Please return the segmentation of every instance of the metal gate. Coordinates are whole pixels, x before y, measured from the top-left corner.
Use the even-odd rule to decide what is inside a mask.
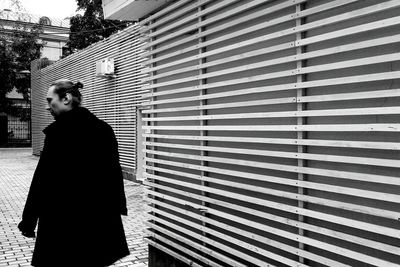
[[[19,99],[13,99],[13,104],[8,112],[8,114],[4,114],[1,129],[2,133],[1,133],[3,141],[0,141],[0,145],[7,147],[31,147],[31,118],[30,101]]]
[[[12,116],[8,116],[8,142],[7,140],[8,145],[13,146],[30,146],[31,144],[31,132],[30,125],[31,121],[30,119],[30,115],[28,114],[29,117],[27,118],[16,117]]]

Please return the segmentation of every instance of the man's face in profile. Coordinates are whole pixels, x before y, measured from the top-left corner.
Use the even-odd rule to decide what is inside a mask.
[[[68,105],[67,96],[62,99],[54,92],[55,86],[51,86],[48,91],[46,99],[48,104],[48,108],[47,109],[56,120],[58,116],[64,112],[68,111],[70,109]]]

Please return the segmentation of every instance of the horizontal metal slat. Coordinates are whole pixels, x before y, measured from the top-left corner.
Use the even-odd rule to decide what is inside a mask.
[[[157,142],[152,142],[150,141],[145,144],[154,147],[162,147],[180,149],[199,151],[214,152],[233,154],[244,155],[251,155],[269,157],[312,160],[333,162],[353,164],[370,165],[377,166],[390,167],[397,168],[400,164],[400,160],[392,159],[387,159],[367,157],[357,156],[359,157],[351,156],[324,154],[302,153],[288,152],[273,150],[246,149],[238,148],[220,147],[191,145],[173,144]]]
[[[400,251],[400,247],[394,246],[376,241],[356,236],[351,235],[334,230],[325,228],[320,226],[317,226],[277,215],[264,212],[247,207],[216,199],[204,196],[200,199],[205,202],[209,202],[216,205],[230,209],[237,210],[248,215],[257,216],[260,218],[276,222],[293,227],[298,228],[332,237],[349,242],[361,245],[362,246],[367,246],[375,249],[380,250],[397,255]],[[232,221],[244,221],[243,224],[250,225],[254,222],[242,216],[241,217],[214,209],[206,209],[202,220],[207,223],[207,213],[211,213],[216,212],[216,215],[224,218],[227,214]],[[198,209],[204,209],[204,206],[179,198],[171,196],[166,196],[166,199],[178,204],[191,207]],[[161,203],[153,198],[149,201],[161,204]],[[303,252],[300,250],[298,255],[302,255]],[[164,206],[169,204],[163,203]]]
[[[181,232],[184,233],[209,244],[212,246],[217,247],[226,251],[227,251],[232,255],[238,256],[243,259],[254,263],[262,266],[266,263],[258,259],[240,251],[215,240],[196,233],[190,231],[185,228],[169,222],[158,217],[151,215],[149,217],[154,220],[157,218],[156,221]],[[224,262],[232,266],[241,266],[245,267],[246,265],[233,260],[229,258],[229,261],[225,260]],[[152,226],[152,228],[156,229],[152,223],[147,223]],[[165,228],[159,226],[164,233]],[[216,252],[211,253],[214,255]],[[274,266],[273,264],[269,266]]]
[[[235,227],[230,224],[226,223],[222,223],[217,220],[211,219],[206,216],[201,215],[185,210],[179,208],[151,198],[150,202],[161,207],[166,208],[177,211],[180,213],[202,222],[209,225],[216,226],[222,229],[230,231],[231,233],[238,234],[246,238],[251,237],[251,239],[285,251],[287,251],[298,256],[303,257],[319,262],[328,266],[348,266],[336,261],[331,260],[322,256],[317,255],[286,244],[260,235],[258,235],[253,232],[248,231]],[[242,218],[237,217],[236,222],[243,223],[250,226],[252,222],[250,222]],[[273,255],[268,255],[269,253],[264,255],[267,255],[273,259],[283,263],[288,261],[280,261],[280,257],[276,257],[272,254]],[[158,213],[158,209],[153,209],[154,213]]]
[[[400,76],[400,71],[391,71],[387,72],[368,74],[334,78],[317,80],[294,83],[280,84],[272,86],[268,86],[249,88],[238,90],[233,90],[230,92],[223,92],[224,96],[231,95],[231,96],[238,95],[283,91],[288,90],[295,90],[305,88],[321,87],[325,86],[351,84],[377,81],[398,79]],[[267,76],[261,75],[244,78],[234,79],[228,81],[218,82],[203,85],[187,87],[165,91],[155,92],[154,91],[144,96],[151,97],[165,95],[170,95],[202,90],[207,89],[212,89],[226,86],[262,81]],[[155,101],[154,100],[149,102],[149,104],[161,104],[163,100]],[[179,102],[179,97],[176,97],[176,101]]]
[[[212,120],[220,120],[241,119],[276,118],[306,117],[324,117],[347,116],[359,116],[382,115],[389,115],[400,114],[400,107],[393,107],[379,107],[357,108],[341,109],[319,110],[293,111],[264,112],[250,113],[232,113],[228,114],[208,115],[182,116],[166,117],[144,118],[143,117],[143,121],[155,122],[172,121],[189,121]]]
[[[400,217],[398,212],[374,208],[367,206],[358,205],[339,201],[323,199],[323,198],[301,195],[288,192],[248,185],[242,185],[242,188],[239,183],[223,181],[217,179],[204,176],[204,181],[211,182],[228,186],[234,188],[244,189],[250,191],[279,197],[284,198],[303,201],[306,202],[355,212],[396,220]],[[333,192],[330,188],[334,188],[334,193],[346,194],[346,190],[340,191],[344,187],[334,186],[323,184],[316,188],[312,185],[317,183],[303,182],[299,182],[299,187],[314,189],[329,192]],[[291,185],[291,180],[265,175],[261,178],[270,179],[270,183],[279,183],[287,185]],[[172,179],[161,177],[163,176],[148,174],[143,174],[150,179],[155,179],[171,183],[176,183]],[[204,190],[204,186],[202,186],[185,182],[179,181],[182,186],[198,190]],[[231,192],[211,188],[207,188],[205,191],[223,195],[224,191],[228,196]],[[180,176],[194,178],[189,174],[175,171],[175,174],[179,173]],[[261,177],[261,175],[256,175],[250,174],[250,178]],[[364,190],[357,190],[347,189],[349,191],[360,192]],[[162,172],[167,173],[171,173],[164,169]],[[241,194],[236,194],[234,195],[240,198]],[[226,174],[229,175],[229,171],[226,170]],[[373,192],[369,192],[369,196],[371,196]],[[150,170],[154,168],[146,168]],[[220,171],[215,173],[222,173]]]
[[[183,59],[174,61],[170,63],[157,66],[157,68],[152,68],[152,71],[159,70],[162,68],[169,67],[194,60],[199,59],[199,56],[206,57],[228,51],[233,50],[276,38],[294,34],[318,28],[338,22],[343,22],[344,20],[348,20],[382,11],[399,5],[398,1],[390,1],[383,4],[379,4],[375,6],[371,6],[363,9],[350,12],[317,21],[312,23],[308,23],[301,26],[270,34],[229,45],[191,57],[187,57]],[[368,31],[380,29],[400,24],[397,17],[352,27],[328,33],[323,34],[310,38],[305,38],[299,41],[294,42],[294,47],[308,45],[312,43],[317,43],[333,39],[339,36],[342,37]],[[225,35],[218,39],[214,39],[180,51],[175,54],[171,53],[167,55],[150,60],[148,60],[146,64],[150,64],[156,62],[199,48],[208,46],[217,42],[226,40],[241,35],[236,32],[230,35]],[[244,31],[240,34],[247,34],[250,30]],[[294,17],[288,17],[288,20],[292,20]],[[268,24],[274,25],[272,22],[267,22],[267,26]],[[280,19],[278,19],[277,24],[281,23]],[[256,29],[259,30],[259,24]]]
[[[335,54],[379,46],[400,42],[400,35],[394,35],[392,36],[384,37],[343,45],[339,45],[329,48],[297,54],[291,56],[281,57],[282,58],[268,60],[263,63],[268,66],[315,58]],[[156,74],[144,79],[143,82],[145,82],[179,73],[183,73],[191,71],[213,67],[230,62],[234,62],[240,60],[253,57],[260,55],[264,55],[293,48],[294,42],[285,43],[262,49],[254,50],[224,58],[211,61],[201,64],[201,66],[196,65],[194,66],[180,68],[176,68],[172,71],[165,72],[161,74]],[[144,73],[150,72],[153,68],[143,68]]]
[[[229,235],[222,233],[207,227],[192,222],[188,220],[182,218],[163,211],[158,209],[153,208],[151,211],[158,214],[168,217],[171,219],[179,222],[196,229],[196,228],[210,235],[215,236],[222,239],[232,243],[232,244],[236,245],[253,252],[272,259],[290,266],[307,266],[302,264],[299,265],[296,261],[291,260],[281,256],[275,253],[272,253],[266,250],[243,241],[235,238],[233,238]],[[256,259],[252,258],[254,259],[250,259],[250,262],[258,262],[261,266],[266,263],[264,263],[256,258]],[[159,220],[157,219],[154,221],[159,222]],[[156,216],[151,218],[157,218]],[[249,256],[246,257],[249,258]]]
[[[178,135],[147,134],[143,134],[143,137],[150,138],[157,138],[166,139],[181,140],[204,141],[232,142],[247,143],[281,144],[290,145],[320,146],[353,148],[370,149],[396,150],[400,150],[400,144],[395,142],[367,142],[357,141],[335,140],[302,139],[276,138],[237,137],[225,136],[200,136]]]
[[[142,128],[145,130],[169,130],[192,131],[209,131],[211,130],[228,131],[294,131],[298,132],[301,131],[333,132],[400,132],[400,124],[383,124],[350,124],[308,125],[252,125],[238,126],[234,125],[228,126],[195,126],[197,125],[189,126],[143,126]]]
[[[368,256],[368,255],[326,243],[307,237],[297,234],[292,233],[265,225],[252,222],[253,225],[257,224],[257,227],[262,230],[282,237],[303,243],[323,249],[341,255],[345,255],[350,256],[358,260],[364,261],[365,260],[369,263],[373,262],[379,266],[396,266],[396,264],[383,260]],[[157,184],[151,182],[145,181],[145,184],[155,188],[166,190],[177,194],[186,196],[195,195],[195,194],[190,193]],[[230,218],[234,218],[234,216],[230,214],[221,212],[210,208],[206,209],[213,214],[224,213],[223,217],[228,219]],[[162,197],[165,195],[152,191],[147,191],[149,194],[167,199],[173,198],[169,196]],[[369,229],[364,227],[368,223],[359,222],[355,222],[356,227],[365,230]],[[336,220],[332,220],[336,223],[340,223],[344,218],[337,217]],[[325,214],[321,215],[320,219],[324,220],[326,216],[331,217],[329,216],[336,217],[331,215]],[[307,209],[308,216],[314,213],[319,213]],[[302,209],[298,207],[296,213],[301,213]],[[158,217],[153,217],[155,220],[164,222],[165,221],[157,218]],[[249,203],[257,203],[259,202],[254,200]],[[169,224],[170,227],[176,227],[176,225]],[[350,219],[344,219],[350,223]],[[348,226],[353,226],[352,224],[348,224]],[[374,225],[376,229],[379,226]],[[244,200],[244,199],[239,197],[239,199]]]

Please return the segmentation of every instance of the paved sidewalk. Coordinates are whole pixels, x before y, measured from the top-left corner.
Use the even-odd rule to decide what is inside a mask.
[[[30,263],[34,246],[34,239],[23,237],[17,229],[17,225],[20,220],[32,177],[38,161],[38,157],[32,156],[32,149],[4,149],[0,148],[0,267],[9,266],[15,267],[24,266],[31,266]],[[147,207],[144,192],[144,186],[130,181],[125,181],[125,190],[127,198],[129,216],[122,217],[131,254],[112,266],[144,267],[148,265],[148,254],[147,243],[143,240],[145,224],[144,223],[147,217]]]

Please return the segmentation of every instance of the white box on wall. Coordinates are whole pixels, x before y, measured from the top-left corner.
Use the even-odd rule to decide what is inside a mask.
[[[105,76],[114,75],[114,59],[112,58],[107,58],[97,61],[96,62],[96,76]]]

